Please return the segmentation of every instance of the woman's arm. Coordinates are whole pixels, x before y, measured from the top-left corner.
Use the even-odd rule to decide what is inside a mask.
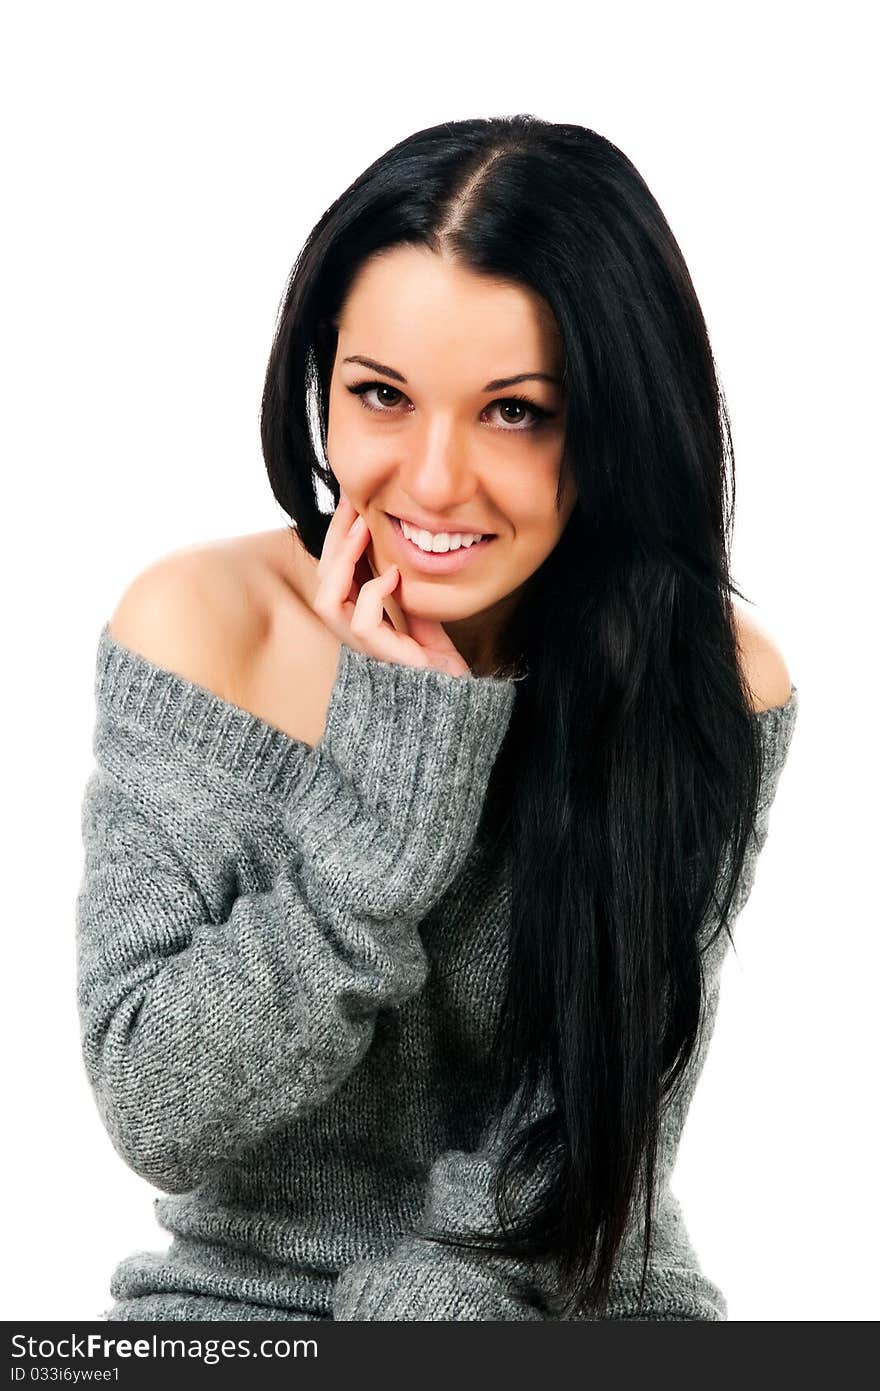
[[[496,1255],[484,1256],[462,1248],[439,1245],[416,1233],[403,1237],[385,1257],[354,1262],[339,1274],[334,1292],[333,1316],[336,1321],[540,1321],[556,1317],[548,1301],[549,1275],[545,1265]],[[497,1231],[491,1188],[495,1152],[488,1142],[475,1152],[449,1150],[433,1162],[419,1227],[453,1234],[466,1230]]]
[[[241,794],[233,778],[223,782],[219,799],[200,764],[171,746],[156,728],[99,702],[94,748],[98,764],[87,782],[81,815],[85,862],[77,903],[78,998],[84,1061],[102,1118],[116,1148],[132,1169],[165,1192],[186,1192],[266,1135],[326,1101],[370,1048],[377,1010],[398,1006],[421,989],[428,969],[417,926],[460,870],[473,841],[490,773],[512,710],[514,683],[392,665],[343,647],[322,741],[307,753],[282,813],[284,833],[273,846],[274,880],[259,891],[238,894],[225,921],[213,921],[189,856],[180,854],[174,819],[204,809],[204,864],[230,864],[222,798]]]

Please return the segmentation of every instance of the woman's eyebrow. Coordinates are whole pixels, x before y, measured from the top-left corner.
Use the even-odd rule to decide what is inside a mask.
[[[527,380],[543,380],[554,384],[561,385],[561,379],[544,372],[525,372],[510,377],[494,379],[487,383],[482,390],[486,392],[494,391],[508,387]],[[387,376],[403,384],[407,384],[407,379],[393,368],[361,355],[354,355],[342,359],[346,363],[356,363]]]

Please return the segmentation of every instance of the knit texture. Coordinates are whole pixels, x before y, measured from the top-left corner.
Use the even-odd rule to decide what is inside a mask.
[[[78,1002],[84,1065],[104,1126],[121,1159],[163,1195],[154,1199],[157,1222],[173,1238],[167,1251],[135,1251],[111,1274],[108,1319],[536,1320],[558,1318],[547,1266],[438,1247],[420,1233],[495,1227],[489,1186],[505,1118],[494,1115],[487,1083],[493,1030],[503,991],[510,903],[505,859],[490,854],[479,832],[487,787],[514,708],[515,681],[403,667],[342,647],[322,738],[315,749],[122,645],[103,626],[95,670],[95,763],[81,804],[84,865],[76,906]],[[703,1273],[668,1183],[686,1115],[711,1037],[726,933],[705,960],[709,992],[706,1026],[684,1086],[666,1113],[655,1252],[642,1319],[726,1319],[724,1295]],[[759,816],[737,894],[736,913],[748,897],[798,710],[796,687],[786,705],[758,715],[766,755]],[[635,1229],[623,1250],[609,1318],[633,1318],[641,1270]]]

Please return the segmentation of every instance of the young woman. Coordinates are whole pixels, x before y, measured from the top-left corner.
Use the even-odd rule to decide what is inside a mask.
[[[295,525],[173,554],[135,578],[99,637],[94,771],[83,799],[85,866],[76,912],[84,1063],[106,1128],[123,1160],[161,1191],[156,1216],[173,1238],[168,1252],[136,1252],[115,1269],[108,1319],[726,1319],[726,1297],[702,1269],[669,1182],[683,1126],[711,1036],[729,931],[748,896],[796,718],[797,694],[776,644],[736,604],[728,562],[734,454],[704,322],[680,249],[645,183],[621,151],[590,130],[520,117],[446,123],[407,138],[363,173],[320,219],[296,262],[281,309],[265,382],[261,438],[272,491]],[[318,506],[318,481],[333,499],[332,517]]]

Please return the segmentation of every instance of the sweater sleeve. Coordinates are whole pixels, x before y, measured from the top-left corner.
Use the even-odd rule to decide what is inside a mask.
[[[175,820],[204,811],[203,836],[206,846],[229,840],[222,796],[236,797],[236,786],[222,777],[212,785],[201,762],[204,720],[182,750],[167,737],[169,700],[190,700],[186,685],[167,675],[150,719],[144,718],[145,683],[135,693],[99,697],[94,768],[81,806],[85,864],[77,900],[77,985],[83,1059],[100,1114],[115,1148],[133,1170],[166,1193],[189,1192],[218,1167],[330,1097],[368,1052],[378,1010],[399,1006],[423,987],[429,966],[417,926],[459,872],[476,833],[489,777],[509,722],[515,690],[510,679],[451,675],[378,661],[343,645],[322,739],[303,756],[284,798],[277,871],[266,887],[237,895],[222,921],[208,909],[200,880],[174,833]],[[255,721],[238,711],[242,724],[223,724],[224,747],[240,759],[241,729],[252,735]],[[194,705],[219,739],[216,711],[233,709],[203,693]],[[228,874],[230,858],[215,857]]]
[[[334,1287],[333,1316],[336,1321],[542,1321],[554,1317],[547,1293],[551,1288],[547,1263],[522,1260],[498,1254],[485,1255],[458,1247],[438,1245],[417,1232],[404,1236],[386,1256],[354,1262],[341,1272]],[[497,1231],[491,1188],[496,1150],[486,1131],[478,1151],[449,1150],[437,1157],[429,1173],[426,1199],[419,1225],[454,1236],[457,1231]]]
[[[341,1272],[334,1290],[334,1319],[360,1321],[448,1320],[529,1321],[561,1318],[557,1284],[552,1263],[494,1255],[489,1257],[433,1243],[417,1233],[405,1235],[390,1253],[378,1259],[357,1261]],[[633,1223],[620,1251],[605,1319],[726,1321],[728,1307],[723,1293],[702,1271],[676,1199],[668,1185],[693,1094],[702,1071],[714,1029],[727,936],[722,931],[706,955],[704,1027],[683,1084],[665,1108],[661,1121],[658,1189],[661,1195],[655,1214],[652,1254],[643,1303],[639,1308],[643,1223]],[[503,1118],[494,1133],[488,1129],[477,1152],[447,1151],[433,1163],[421,1222],[450,1234],[469,1229],[498,1232],[490,1185],[499,1136],[506,1123]],[[786,704],[758,714],[765,759],[756,821],[730,913],[731,927],[749,898],[755,879],[757,860],[768,836],[770,813],[795,726],[798,706],[797,687]],[[538,1107],[553,1105],[546,1091]]]

